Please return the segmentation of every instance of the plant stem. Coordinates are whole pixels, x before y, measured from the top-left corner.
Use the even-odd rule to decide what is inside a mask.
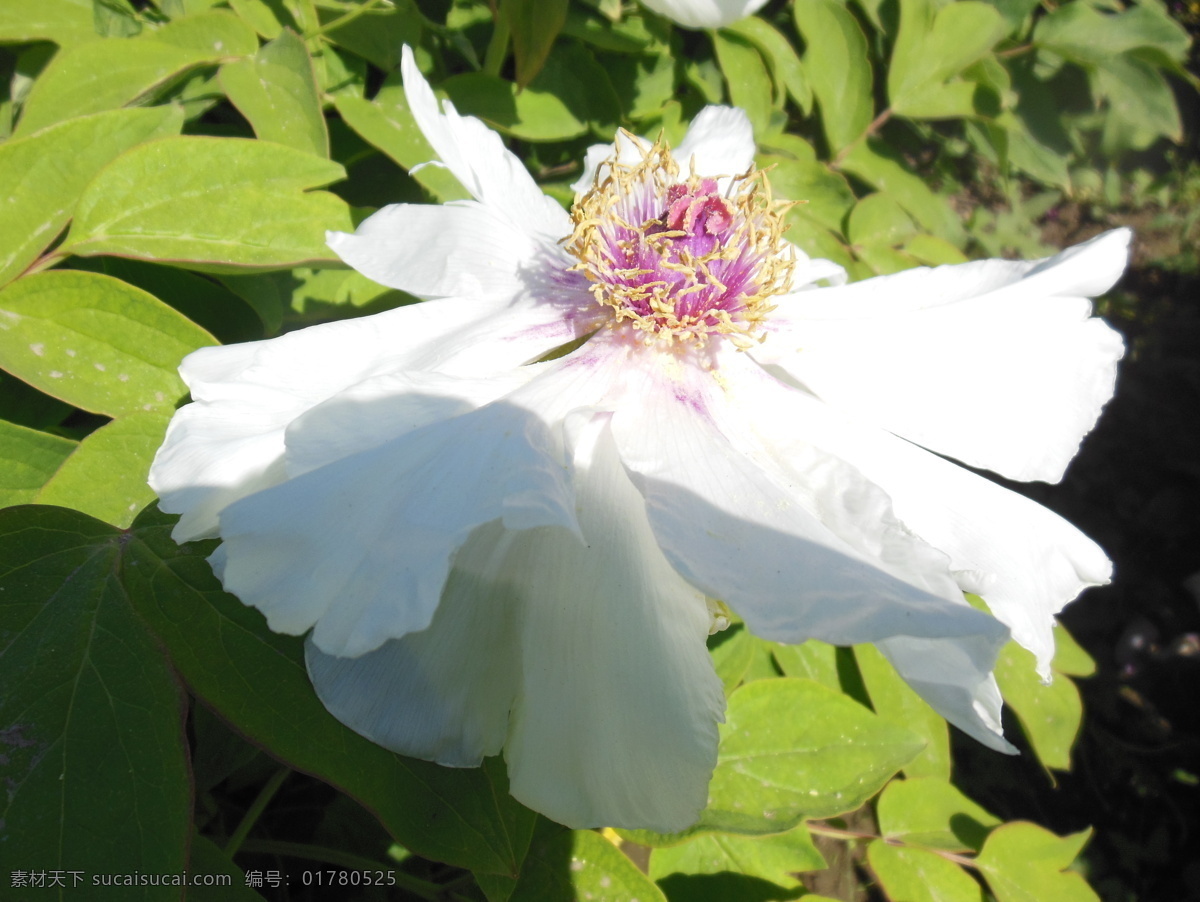
[[[289,767],[281,767],[265,784],[226,844],[224,850],[225,854],[232,857],[238,852],[252,828],[291,772]]]

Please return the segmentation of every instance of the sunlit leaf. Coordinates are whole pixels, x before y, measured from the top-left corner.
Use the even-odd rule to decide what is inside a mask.
[[[901,840],[906,843],[950,851],[979,851],[990,830],[999,824],[1000,820],[967,797],[947,780],[934,778],[914,778],[893,781],[885,788],[876,805],[876,815],[884,838]]]
[[[957,864],[933,852],[921,849],[896,847],[881,841],[872,841],[867,848],[867,860],[888,898],[908,902],[985,902],[982,887]]]
[[[519,86],[527,86],[541,70],[555,40],[565,23],[569,0],[502,0],[499,13],[505,18],[510,31],[516,66],[516,81]]]
[[[807,829],[801,826],[785,833],[765,836],[748,836],[720,833],[703,834],[678,845],[655,849],[651,856],[649,875],[657,881],[673,873],[698,874],[714,874],[729,872],[760,878],[785,887],[799,885],[794,873],[823,869],[828,864],[814,845]]]
[[[68,439],[0,420],[0,508],[31,502],[42,487],[54,474],[76,447],[77,443]]]
[[[318,260],[334,262],[338,258],[324,245],[324,230],[354,231],[348,207],[339,197],[324,191],[305,191],[345,177],[341,165],[294,149],[263,141],[185,136],[146,143],[120,156],[89,185],[76,209],[74,222],[60,251],[85,256],[107,254],[154,260],[182,261],[222,272],[247,267],[287,267]]]
[[[667,902],[660,889],[611,843],[596,832],[583,830],[569,831],[540,817],[520,877],[509,902],[543,902],[554,899],[574,899],[592,902]]]
[[[111,416],[145,410],[170,410],[187,391],[176,371],[181,358],[195,349],[216,343],[209,334],[148,293],[111,277],[91,272],[50,271],[21,279],[0,291],[0,366],[37,388],[72,405]]]
[[[859,24],[847,8],[836,0],[804,0],[793,5],[796,24],[806,44],[803,62],[820,109],[823,130],[831,149],[837,153],[863,136],[874,115],[874,103],[872,93],[872,68],[867,55],[867,42]]]
[[[1079,873],[1067,870],[1088,840],[1091,830],[1060,837],[1032,823],[1016,822],[997,828],[989,837],[975,862],[999,902],[1044,902],[1051,899],[1055,902],[1099,902],[1099,898]]]
[[[951,759],[949,733],[946,721],[939,715],[901,678],[892,665],[872,644],[855,646],[854,651],[860,672],[875,712],[880,716],[912,731],[922,737],[927,743],[921,753],[903,768],[907,777],[938,777],[948,780],[951,772]]]

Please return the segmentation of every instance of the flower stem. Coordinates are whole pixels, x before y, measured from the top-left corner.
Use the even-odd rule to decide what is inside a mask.
[[[345,25],[369,11],[386,3],[390,6],[391,0],[367,0],[360,6],[304,35],[304,40],[308,41]]]
[[[227,843],[224,849],[225,854],[231,857],[237,853],[245,841],[250,831],[290,773],[291,769],[287,767],[281,767],[265,784],[245,814]]]

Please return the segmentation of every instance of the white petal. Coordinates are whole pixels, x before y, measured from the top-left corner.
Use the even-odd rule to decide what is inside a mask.
[[[213,556],[214,567],[228,591],[263,611],[273,631],[298,634],[314,627],[313,640],[322,652],[353,657],[429,625],[446,580],[451,558],[477,526],[500,518],[513,529],[552,524],[575,530],[572,492],[567,483],[560,438],[537,416],[504,400],[478,410],[409,432],[382,445],[345,458],[238,501],[221,512],[220,529],[224,542]]]
[[[687,580],[710,595],[728,601],[757,635],[790,643],[816,637],[840,645],[905,635],[945,638],[980,634],[991,639],[998,650],[1007,633],[995,620],[948,599],[961,596],[946,575],[937,576],[934,557],[917,563],[911,574],[929,587],[925,590],[888,574],[882,567],[902,565],[859,551],[810,511],[823,488],[831,496],[848,487],[857,488],[868,509],[846,511],[839,529],[851,530],[856,516],[881,514],[880,497],[867,486],[848,486],[849,470],[833,467],[819,478],[834,480],[828,487],[790,483],[763,458],[751,459],[722,427],[726,403],[706,373],[684,369],[678,375],[665,370],[643,374],[641,404],[624,403],[614,417],[613,428],[623,461],[645,499],[651,524],[668,559]]]
[[[696,28],[715,28],[727,25],[753,13],[765,5],[766,0],[641,0],[645,6],[687,27]]]
[[[928,270],[912,270],[843,287],[802,292],[782,300],[769,325],[772,334],[753,354],[759,362],[780,366],[791,378],[828,402],[935,451],[1016,479],[1057,481],[1114,390],[1116,362],[1124,352],[1120,336],[1099,320],[1090,318],[1088,296],[1108,289],[1125,267],[1129,232],[1118,229],[1041,262],[986,261]]]
[[[175,414],[148,478],[167,512],[183,514],[172,535],[180,542],[216,534],[218,513],[228,504],[283,478],[284,428],[302,413],[358,382],[388,372],[437,368],[449,373],[474,374],[510,368],[537,357],[591,329],[591,311],[564,311],[528,298],[518,306],[486,301],[441,300],[412,305],[373,316],[315,326],[266,341],[203,349],[186,357],[180,370],[194,400]]]
[[[1001,718],[1002,698],[991,669],[994,650],[986,640],[968,637],[956,640],[935,640],[900,636],[875,643],[910,686],[944,718],[987,747],[1006,753],[1017,753],[1016,749],[1004,739]]]
[[[347,263],[375,282],[422,297],[511,297],[523,287],[520,271],[536,264],[542,245],[511,226],[507,219],[496,215],[492,209],[472,202],[440,206],[401,204],[387,206],[363,221],[354,234],[327,232],[327,244]],[[558,269],[566,269],[569,264],[559,259]]]
[[[352,659],[324,654],[310,639],[306,644],[306,660],[311,679],[322,702],[342,722],[370,740],[396,752],[450,766],[477,766],[484,756],[498,755],[507,734],[510,709],[518,686],[520,659],[516,630],[518,600],[496,577],[513,535],[496,522],[480,528],[458,553],[435,615],[427,629],[388,641],[376,650]]]
[[[586,546],[562,529],[536,529],[515,542],[509,577],[521,588],[522,684],[506,749],[513,797],[574,829],[599,826],[645,827],[669,833],[692,824],[704,806],[717,749],[717,722],[723,719],[724,695],[705,646],[710,621],[705,599],[674,572],[657,547],[638,496],[620,466],[602,414],[585,427],[576,459],[578,516]]]
[[[417,67],[410,47],[404,46],[401,67],[406,95],[413,116],[427,139],[447,167],[476,200],[486,205],[497,215],[508,219],[512,228],[534,237],[550,248],[572,231],[569,215],[555,202],[541,191],[519,159],[506,149],[498,135],[474,117],[458,115],[450,101],[444,101],[440,109],[435,96]]]
[[[846,460],[889,494],[897,517],[926,541],[947,554],[963,588],[982,594],[996,617],[1011,629],[1013,638],[1036,655],[1040,674],[1047,679],[1053,651],[1053,615],[1087,586],[1107,583],[1112,567],[1101,549],[1067,521],[1032,501],[880,429],[854,422],[800,391],[787,388],[763,372],[756,378],[746,369],[729,380],[734,403],[747,411],[757,430],[783,457],[792,453],[792,448],[814,443]],[[799,445],[793,431],[804,437]]]
[[[684,138],[672,152],[684,176],[690,171],[697,175],[712,177],[742,175],[753,165],[756,147],[750,122],[745,112],[739,108],[720,106],[706,106],[693,120]]]

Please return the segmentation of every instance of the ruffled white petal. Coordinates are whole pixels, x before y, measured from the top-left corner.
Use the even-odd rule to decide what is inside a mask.
[[[780,457],[788,458],[814,443],[849,463],[888,494],[899,519],[925,541],[947,554],[961,588],[983,595],[995,616],[1012,630],[1013,638],[1036,655],[1039,672],[1047,679],[1054,650],[1053,629],[1054,615],[1087,586],[1107,583],[1112,567],[1102,550],[1068,522],[1043,506],[878,428],[852,420],[801,391],[785,386],[765,373],[745,368],[726,374],[732,402],[745,413],[757,433]]]
[[[716,28],[728,25],[755,12],[765,4],[767,0],[642,0],[643,4],[654,11],[672,19],[681,25],[692,28]]]
[[[509,573],[525,603],[519,627],[522,639],[522,682],[505,751],[514,798],[574,829],[599,826],[645,827],[669,833],[692,824],[706,803],[707,785],[716,762],[717,723],[723,719],[724,695],[705,646],[710,621],[704,596],[680,579],[657,548],[640,499],[619,464],[604,415],[573,417],[581,427],[575,460],[578,517],[585,545],[562,529],[536,529],[516,541]]]
[[[314,644],[329,655],[356,656],[429,625],[448,574],[451,559],[475,528],[498,518],[513,529],[551,524],[576,530],[573,498],[559,436],[534,413],[502,400],[470,413],[425,426],[235,502],[220,514],[220,530],[224,541],[211,560],[226,589],[262,611],[273,631],[298,635],[312,627]]]
[[[384,373],[438,369],[451,374],[471,375],[516,367],[593,328],[591,311],[557,309],[528,298],[509,304],[471,300],[433,300],[369,317],[320,325],[265,341],[202,349],[185,358],[180,370],[194,401],[176,413],[150,471],[149,484],[158,493],[164,511],[183,515],[172,534],[178,542],[216,535],[218,512],[234,501],[283,479],[284,429],[305,411],[359,382]]]
[[[1091,314],[1088,297],[1110,288],[1126,265],[1129,231],[1118,229],[1038,263],[990,261],[906,272],[840,287],[805,292],[783,299],[768,325],[772,335],[753,353],[756,360],[780,367],[791,378],[828,402],[932,450],[1015,479],[1057,481],[1113,391],[1117,361],[1124,351],[1120,336]]]
[[[322,652],[311,639],[306,644],[307,669],[319,697],[330,712],[361,735],[400,754],[458,767],[477,766],[485,756],[498,755],[507,735],[510,709],[519,684],[520,655],[516,631],[519,600],[499,576],[514,534],[495,521],[479,529],[458,552],[433,620],[425,630],[394,639],[357,658],[339,657]]]
[[[612,424],[622,458],[644,499],[655,537],[677,572],[705,593],[728,602],[758,636],[793,643],[813,638],[844,645],[906,637],[933,640],[970,663],[970,669],[955,668],[978,683],[976,675],[989,673],[1008,632],[999,622],[968,607],[950,575],[946,558],[904,530],[891,513],[886,496],[843,463],[812,448],[787,463],[792,472],[776,466],[767,448],[754,448],[754,439],[708,375],[695,368],[658,376],[647,386],[641,405],[623,403]],[[972,704],[938,708],[940,714],[973,733],[988,733],[993,727]],[[738,358],[731,354],[719,372],[724,382]],[[978,686],[966,690],[972,699]],[[928,699],[941,706],[943,697]]]
[[[387,206],[366,219],[354,233],[326,232],[327,244],[342,260],[375,282],[422,297],[510,298],[525,286],[521,273],[537,265],[541,244],[518,230],[488,207],[472,202],[438,206],[403,204]]]
[[[472,196],[498,216],[506,218],[512,228],[536,239],[548,248],[553,248],[559,240],[571,232],[572,226],[566,211],[540,190],[519,159],[505,148],[499,135],[474,117],[459,115],[450,101],[444,101],[440,107],[434,94],[417,67],[411,49],[404,46],[401,66],[406,96],[412,113],[419,127],[442,161]]]
[[[673,153],[683,175],[692,174],[709,177],[742,175],[753,165],[756,146],[751,125],[746,113],[739,108],[720,106],[707,106],[694,118],[683,139]]]

